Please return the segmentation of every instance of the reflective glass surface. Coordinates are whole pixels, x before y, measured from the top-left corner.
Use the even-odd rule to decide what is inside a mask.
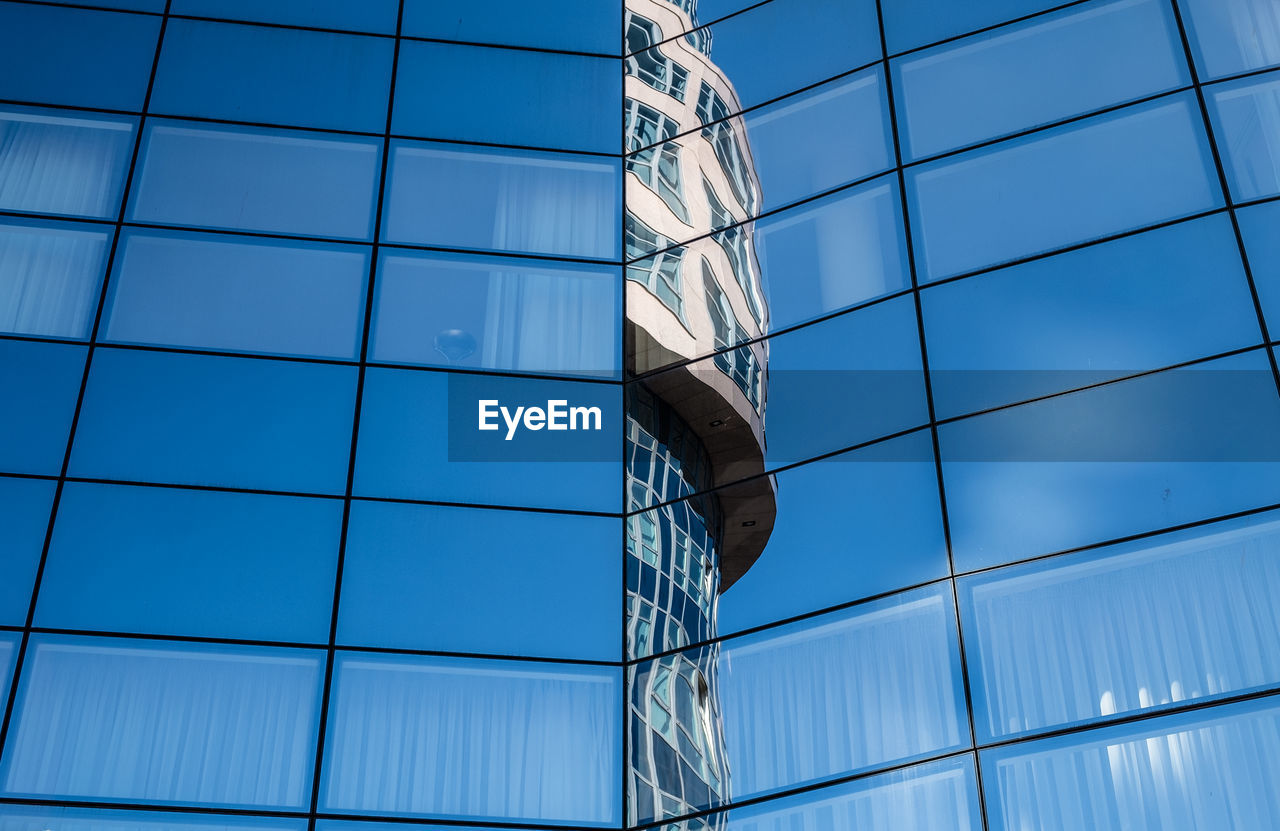
[[[368,250],[352,246],[130,229],[123,232],[104,314],[104,340],[119,342],[344,359],[359,358],[366,281],[369,271]]]
[[[42,580],[35,624],[47,628],[325,643],[328,639],[342,512],[339,501],[248,494],[67,483],[59,504],[59,516]]]
[[[984,0],[980,3],[937,2],[937,0],[896,0],[883,4],[884,23],[889,54],[916,48],[1030,15],[1062,4],[1061,0]]]
[[[15,661],[21,636],[17,633],[4,633],[0,638],[0,694],[4,695],[7,701]]]
[[[1273,0],[1179,0],[1179,4],[1189,22],[1189,33],[1202,79],[1220,77],[1280,63],[1280,5]]]
[[[127,11],[163,13],[165,5],[165,0],[95,0],[94,6],[101,8],[113,9]],[[83,5],[73,0],[49,0],[49,2],[59,5]],[[178,3],[174,3],[174,9],[176,13]]]
[[[4,793],[11,796],[75,798],[107,802],[194,803],[226,807],[303,808],[311,787],[321,680],[324,674],[323,652],[36,635],[31,638],[0,774]]]
[[[1159,828],[1174,831],[1208,828],[1236,831],[1266,828],[1280,810],[1280,797],[1273,785],[1280,775],[1280,709],[1273,698],[1052,738],[1030,744],[1019,744],[981,754],[989,824],[992,831],[1011,831],[1032,822],[1037,829],[1064,831],[1086,827],[1102,829]]]
[[[935,406],[943,418],[1033,398],[1258,344],[1261,336],[1230,220],[1219,214],[930,288],[921,293]]]
[[[345,556],[338,640],[341,644],[601,660],[617,659],[621,609],[616,595],[622,563],[615,554],[621,535],[618,519],[464,508],[357,502],[352,507]]]
[[[1164,0],[1120,0],[1101,4],[1089,3],[902,58],[894,63],[895,94],[904,129],[904,153],[919,158],[1185,85],[1190,81],[1172,11]]]
[[[1275,685],[1280,679],[1280,644],[1268,634],[1280,628],[1280,557],[1280,523],[1270,514],[1085,553],[1008,568],[961,580],[958,586],[979,739],[992,739]]]
[[[110,234],[103,226],[46,221],[38,222],[17,219],[0,220],[0,331],[16,334],[80,339],[89,337]]]
[[[362,0],[358,4],[346,0],[274,0],[266,4],[257,0],[172,0],[171,12],[175,14],[292,25],[392,34],[396,32],[398,0]]]
[[[1237,202],[1280,194],[1280,73],[1270,73],[1262,76],[1213,86],[1209,97],[1216,135],[1223,155],[1232,198]]]
[[[395,134],[616,154],[621,144],[619,112],[621,75],[615,60],[545,52],[437,43],[408,42],[401,45],[392,129]]]
[[[60,472],[83,371],[86,348],[60,344],[0,340],[0,394],[5,402],[22,402],[22,406],[0,406],[0,471],[15,473],[48,474],[56,475]]]
[[[546,8],[519,0],[488,0],[479,4],[463,0],[405,0],[403,35],[469,42],[523,46],[618,55],[621,26],[621,4],[596,0],[563,0],[556,5],[555,13],[549,14]]]
[[[908,187],[918,261],[927,279],[936,279],[1217,207],[1222,202],[1194,99],[1185,94],[1009,141],[990,148],[910,169]]]
[[[364,239],[371,237],[380,152],[379,140],[255,128],[159,121],[147,123],[128,215],[136,221],[282,233]]]
[[[305,831],[305,820],[275,818],[234,816],[70,808],[23,805],[0,805],[0,828],[4,831]]]
[[[0,210],[116,219],[122,187],[133,144],[134,118],[27,108],[6,108],[0,111]]]
[[[142,110],[160,26],[159,16],[68,9],[36,4],[1,2],[0,13],[0,98],[27,102],[136,111]]]
[[[385,204],[384,241],[499,251],[605,259],[618,256],[620,186],[617,161],[600,158],[441,144],[393,142]]]
[[[267,27],[175,19],[168,24],[148,110],[169,115],[207,117],[242,121],[382,133],[385,127],[394,43],[388,39]]]
[[[1275,232],[1280,226],[1280,203],[1268,203],[1238,211],[1237,216],[1259,298],[1269,328],[1280,327],[1280,235]],[[1280,332],[1271,331],[1271,336],[1274,340]]]
[[[500,820],[504,819],[602,826],[619,821],[619,669],[580,665],[341,653],[337,659],[320,804],[323,810],[367,814],[400,814]],[[415,724],[412,732],[399,729],[405,723]]]
[[[49,512],[52,506],[55,485],[52,481],[0,477],[0,526],[6,530],[0,538],[0,624],[18,626],[25,625],[34,581],[49,522]]]
[[[70,468],[73,475],[134,481],[241,487],[300,492],[342,493],[345,487],[357,371],[354,367],[100,348],[95,354],[80,419]]]
[[[611,377],[618,377],[619,272],[615,267],[506,258],[400,251],[383,253],[379,266],[370,353],[373,361]]]

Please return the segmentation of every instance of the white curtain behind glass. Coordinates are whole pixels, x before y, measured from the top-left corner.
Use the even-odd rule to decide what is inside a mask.
[[[95,290],[107,237],[101,233],[35,228],[13,225],[0,225],[0,330],[21,334],[73,338],[87,337],[90,324]]]
[[[609,373],[612,369],[615,305],[613,301],[614,288],[607,276],[573,276],[567,273],[495,271],[489,273],[482,362],[484,366],[538,372]]]
[[[614,255],[613,243],[620,231],[616,226],[616,170],[609,164],[524,156],[502,164],[498,176],[492,244],[495,250],[532,252],[568,256],[607,258]]]
[[[130,150],[132,128],[128,123],[90,120],[86,118],[66,118],[24,113],[0,113],[0,208],[38,212],[114,218],[116,213],[116,185]]]

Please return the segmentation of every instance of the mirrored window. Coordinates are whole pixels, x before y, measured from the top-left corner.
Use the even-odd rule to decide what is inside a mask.
[[[40,798],[56,797],[111,802],[179,803],[248,808],[305,809],[312,779],[321,683],[324,673],[324,653],[287,649],[33,635],[28,649],[0,774],[6,795]]]
[[[1280,328],[1280,234],[1275,233],[1280,224],[1280,203],[1269,203],[1237,211],[1238,222],[1245,244],[1253,278],[1272,339],[1280,335],[1280,331],[1270,331]]]
[[[8,405],[0,408],[0,470],[13,473],[59,475],[64,457],[68,436],[82,378],[86,351],[85,347],[0,339],[0,393]]]
[[[24,627],[31,600],[32,588],[43,548],[55,487],[53,481],[0,477],[0,525],[7,530],[0,538],[0,624]]]
[[[0,810],[0,831],[306,831],[306,820],[171,812],[152,812],[25,805],[5,805]]]
[[[263,3],[258,0],[172,0],[171,13],[206,17],[368,32],[392,35],[397,31],[398,0],[362,0],[358,4],[346,0],[273,0],[269,3]]]
[[[24,108],[6,108],[0,112],[0,210],[115,219],[118,214],[122,188],[133,145],[134,119],[117,116]]]
[[[446,40],[618,55],[621,24],[621,7],[620,3],[595,0],[561,0],[552,14],[546,7],[517,0],[488,0],[479,4],[462,0],[405,0],[403,35]]]
[[[1280,190],[1280,102],[1280,73],[1271,73],[1262,76],[1214,86],[1210,97],[1214,130],[1222,150],[1232,198],[1236,201],[1244,201],[1276,195]]]
[[[0,693],[7,699],[15,661],[21,637],[20,633],[4,633],[0,638]]]
[[[95,6],[102,8],[131,11],[163,13],[165,5],[165,0],[95,0]],[[73,0],[49,0],[49,2],[59,5],[81,5]],[[175,12],[177,5],[175,2]]]
[[[321,796],[322,810],[366,814],[393,814],[603,826],[619,823],[620,785],[619,669],[554,663],[341,653],[336,661]]]
[[[147,123],[129,214],[134,221],[344,238],[367,239],[372,235],[373,203],[378,177],[381,141],[373,139],[328,136],[260,128],[184,123],[159,120]]]
[[[1060,0],[984,0],[980,3],[938,3],[934,0],[897,0],[883,5],[885,33],[890,54],[921,47],[988,27],[1002,24],[1020,17],[1041,12],[1062,4]]]
[[[92,326],[102,272],[111,234],[104,226],[45,221],[39,222],[16,219],[0,220],[0,331],[16,334],[81,339],[88,337]]]
[[[1185,85],[1190,81],[1172,11],[1164,0],[1117,0],[1101,4],[1089,3],[902,58],[894,63],[894,82],[900,116],[905,124],[904,151],[910,158],[919,158]]]
[[[103,348],[95,353],[71,462],[71,472],[77,476],[149,482],[258,488],[295,492],[342,493],[345,489],[357,373],[354,367]]]
[[[366,249],[354,246],[128,229],[121,238],[104,318],[104,338],[109,341],[197,348],[348,359],[359,358],[369,254]]]
[[[64,489],[41,585],[35,625],[49,628],[324,643],[328,640],[342,512],[340,501],[238,493],[68,483]]]
[[[383,241],[509,252],[603,259],[617,258],[619,249],[620,178],[617,160],[582,156],[438,144],[396,142],[392,146],[385,207]]]
[[[522,259],[400,251],[383,253],[380,261],[370,351],[373,361],[609,377],[618,376],[619,274],[617,268]]]
[[[1221,77],[1280,63],[1280,8],[1273,0],[1180,0],[1179,4],[1189,23],[1189,33],[1202,79]]]
[[[1222,202],[1194,98],[1184,94],[1009,141],[996,146],[910,169],[907,177],[918,261],[927,279],[936,279],[1218,207]]]

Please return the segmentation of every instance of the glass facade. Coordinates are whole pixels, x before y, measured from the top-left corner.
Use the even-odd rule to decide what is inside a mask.
[[[1280,4],[1275,0],[609,0],[95,0],[0,1],[0,831],[358,831],[451,827],[726,831],[1130,829],[1260,831],[1280,826],[1280,380],[1270,328],[1280,322]]]

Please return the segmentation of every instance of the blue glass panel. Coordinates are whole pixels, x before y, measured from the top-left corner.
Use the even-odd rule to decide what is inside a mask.
[[[614,385],[543,381],[376,368],[366,373],[355,481],[357,495],[575,510],[618,511],[620,502],[621,452],[616,439],[621,436],[621,391]],[[598,406],[602,409],[601,430],[595,433],[610,449],[605,454],[581,432],[558,434],[570,437],[567,455],[529,459],[512,450],[510,456],[503,454],[502,431],[497,432],[498,454],[487,457],[476,456],[478,400],[495,400],[512,409],[534,401],[567,400],[575,406]]]
[[[338,639],[341,644],[580,659],[616,660],[619,651],[621,559],[616,555],[621,538],[620,521],[601,518],[511,511],[357,502],[352,507],[345,557]]]
[[[152,121],[147,125],[133,194],[130,200],[130,217],[136,221],[361,239],[372,236],[373,208],[380,161],[380,140],[254,128]]]
[[[1214,130],[1223,154],[1232,198],[1237,202],[1280,194],[1280,72],[1214,86],[1210,97]]]
[[[14,662],[19,647],[20,635],[16,633],[6,633],[0,636],[0,694],[4,695],[6,702],[9,691]]]
[[[0,112],[0,209],[6,210],[115,219],[118,215],[121,190],[132,150],[135,119],[95,114],[70,113],[28,108],[7,108]]]
[[[1280,63],[1280,5],[1273,0],[1179,0],[1179,4],[1189,21],[1189,31],[1197,64],[1203,78],[1216,78]]]
[[[101,348],[95,354],[71,463],[73,475],[134,481],[229,486],[304,492],[342,493],[345,488],[357,372],[353,367]]]
[[[385,241],[477,249],[609,259],[619,255],[620,199],[619,160],[534,152],[405,142],[397,142],[392,145],[383,237]]]
[[[929,351],[933,395],[939,418],[1011,403],[1254,345],[1262,340],[1230,220],[1219,214],[926,289],[921,295]]]
[[[1280,235],[1275,232],[1280,226],[1280,202],[1259,205],[1239,211],[1237,217],[1245,244],[1254,281],[1272,339],[1280,336]]]
[[[1089,3],[960,42],[913,54],[894,63],[895,100],[906,128],[903,137],[904,153],[915,159],[1189,84],[1189,76],[1172,11],[1164,0],[1117,0],[1101,4]]]
[[[165,6],[165,0],[94,0],[93,5],[97,7],[129,11],[163,13]],[[76,0],[46,0],[46,2],[62,5],[85,5]]]
[[[0,831],[306,831],[306,820],[258,817],[89,809],[20,805],[0,805]]]
[[[620,819],[620,669],[576,665],[344,653],[336,661],[321,797],[322,810],[371,814],[427,815],[492,820],[517,820],[598,826],[617,825]]]
[[[399,252],[383,254],[380,263],[370,351],[373,361],[614,377],[619,374],[619,276],[618,268],[488,257]]]
[[[55,488],[52,481],[0,477],[0,526],[6,530],[0,537],[0,624],[20,626],[24,625],[31,600],[32,587],[42,550]]]
[[[1280,522],[1269,514],[1098,551],[1008,568],[960,581],[959,592],[969,654],[968,666],[974,695],[975,723],[980,741],[1265,687],[1280,682],[1280,642],[1270,634],[1280,629]]]
[[[776,474],[776,519],[761,558],[720,597],[719,632],[729,633],[857,599],[946,577],[949,568],[940,512],[931,440],[928,432],[921,432]],[[729,488],[721,499],[733,499],[735,488]]]
[[[991,831],[1012,831],[1030,826],[1042,831],[1159,828],[1163,831],[1189,831],[1204,828],[1226,831],[1249,831],[1270,828],[1280,813],[1280,794],[1273,785],[1280,777],[1280,710],[1275,697],[1022,744],[980,754]]]
[[[950,2],[940,3],[935,0],[895,0],[883,6],[885,33],[890,54],[916,48],[1039,12],[1063,4],[1061,0],[984,0],[980,3],[964,2]]]
[[[0,222],[0,331],[19,334],[68,338],[88,338],[92,326],[107,248],[112,234],[102,226],[45,221],[41,222],[7,219]]]
[[[42,580],[35,624],[47,628],[323,643],[328,640],[342,510],[340,501],[232,493],[67,483],[60,500],[57,524]]]
[[[192,803],[224,807],[304,808],[311,784],[324,656],[322,652],[107,639],[33,635],[29,645],[0,776],[6,795],[162,803]]]
[[[616,60],[534,51],[423,42],[405,42],[401,45],[392,129],[396,134],[608,153],[617,153],[621,145],[621,72]],[[546,10],[533,6],[530,10],[548,17]]]
[[[149,110],[156,113],[382,133],[385,129],[394,43],[388,39],[353,35],[174,19],[167,26]]]
[[[205,235],[195,233],[127,230],[121,240],[104,318],[105,338],[110,341],[346,359],[359,358],[369,254],[365,247]]]
[[[592,0],[561,0],[552,11],[543,6],[518,0],[486,0],[479,2],[459,0],[405,0],[403,34],[407,36],[618,55],[622,28],[621,3]]]
[[[1280,424],[1280,406],[1268,361],[1259,351],[1186,369],[1160,373],[951,423],[939,429],[956,570],[967,571],[1280,502],[1280,453],[1275,425]]]
[[[173,0],[171,11],[176,14],[356,31],[364,31],[382,34],[395,34],[398,11],[398,0],[361,0],[357,4],[346,0],[273,0],[266,4],[259,0]]]
[[[137,111],[142,109],[155,53],[160,17],[14,3],[0,3],[0,98],[41,103]]]
[[[910,169],[907,177],[918,261],[931,280],[1214,208],[1222,203],[1194,97],[1184,94],[1016,139],[990,148]]]
[[[55,475],[60,472],[82,377],[86,348],[60,344],[0,340],[0,396],[7,402],[21,402],[20,406],[0,406],[0,471]]]

